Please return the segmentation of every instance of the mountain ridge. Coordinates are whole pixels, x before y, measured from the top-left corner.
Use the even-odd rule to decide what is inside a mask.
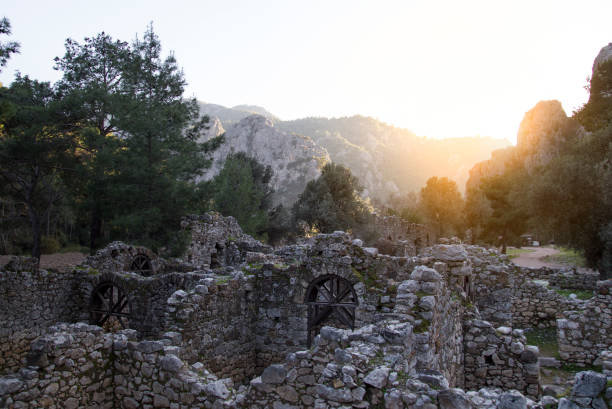
[[[286,173],[288,168],[279,168],[281,162],[274,160],[262,150],[271,149],[264,134],[269,133],[272,140],[307,136],[318,148],[308,145],[307,150],[325,151],[327,159],[348,167],[364,187],[364,195],[382,203],[387,202],[392,195],[399,195],[420,190],[428,178],[434,176],[445,176],[457,181],[459,189],[463,190],[471,168],[475,163],[487,159],[493,150],[510,146],[510,141],[481,136],[434,139],[418,136],[410,130],[388,124],[371,117],[360,115],[339,118],[311,117],[283,121],[262,107],[251,105],[238,105],[231,109],[217,104],[200,103],[201,113],[216,117],[226,132],[226,143],[229,147],[222,149],[224,153],[241,150],[254,157],[268,159],[274,171]],[[255,114],[263,113],[267,121],[265,127],[259,129],[257,139],[261,144],[246,144],[247,139],[241,136],[240,141],[232,136],[231,127],[243,128],[239,133],[247,132],[241,121]],[[275,148],[277,156],[293,156],[295,152],[280,152]],[[291,187],[293,200],[298,185]],[[223,155],[217,155],[215,161],[224,161]],[[318,174],[310,168],[307,173],[311,176]],[[283,175],[292,180],[300,178]],[[214,172],[209,172],[206,177],[212,177]],[[282,200],[289,205],[291,200]],[[221,169],[216,164],[213,169]],[[304,158],[302,153],[296,155]]]

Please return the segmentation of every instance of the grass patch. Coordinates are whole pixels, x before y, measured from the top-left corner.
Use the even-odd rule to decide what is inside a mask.
[[[506,254],[508,258],[512,259],[517,257],[522,254],[534,252],[536,250],[530,249],[516,248],[512,247],[514,248],[507,248],[506,250]]]
[[[542,258],[543,261],[561,264],[571,266],[582,267],[586,267],[586,260],[582,253],[576,250],[560,246],[555,246],[555,249],[561,251],[557,254],[548,256]]]
[[[556,329],[554,328],[545,328],[543,329],[531,329],[525,332],[527,344],[538,346],[541,356],[560,358],[558,350],[558,343]]]
[[[575,294],[578,299],[583,300],[587,300],[593,297],[594,295],[592,291],[583,290],[561,289],[555,289],[555,291],[559,294],[569,298],[570,294]]]

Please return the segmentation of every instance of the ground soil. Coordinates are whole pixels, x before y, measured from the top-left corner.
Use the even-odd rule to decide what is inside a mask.
[[[43,269],[54,269],[60,271],[68,271],[83,261],[87,255],[79,252],[68,252],[66,253],[59,253],[42,255],[40,266]],[[0,267],[4,266],[9,261],[12,256],[8,255],[0,255]]]
[[[515,264],[522,267],[535,268],[547,267],[554,268],[564,267],[560,264],[553,263],[543,260],[544,257],[554,255],[559,253],[559,250],[548,247],[522,247],[522,249],[529,250],[531,251],[523,253],[512,259]]]

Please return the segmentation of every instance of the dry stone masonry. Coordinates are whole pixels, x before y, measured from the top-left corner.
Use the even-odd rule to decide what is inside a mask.
[[[496,251],[445,240],[444,244],[420,243],[415,238],[426,230],[386,220],[382,227],[392,245],[373,248],[343,232],[316,236],[294,245],[273,249],[244,234],[234,220],[214,213],[184,219],[183,228],[192,241],[183,259],[165,260],[146,249],[117,242],[109,245],[72,272],[35,271],[27,260],[15,259],[10,271],[0,271],[0,408],[272,408],[276,409],[325,408],[597,408],[612,404],[612,341],[611,330],[612,280],[595,283],[595,276],[576,272],[518,268]],[[527,345],[523,329],[557,326],[562,362],[580,365],[600,365],[604,373],[580,372],[570,392],[561,399],[541,395],[538,347]],[[581,301],[558,292],[562,288],[596,291],[594,298]]]

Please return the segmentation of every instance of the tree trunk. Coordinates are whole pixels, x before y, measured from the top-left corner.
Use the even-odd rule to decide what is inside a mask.
[[[99,208],[96,204],[93,209],[91,217],[90,232],[90,255],[94,255],[96,249],[98,245],[98,240],[101,235],[101,230],[102,222]]]
[[[34,210],[31,203],[27,203],[29,217],[30,219],[33,237],[32,257],[40,261],[41,251],[41,232],[40,219],[38,214]]]

